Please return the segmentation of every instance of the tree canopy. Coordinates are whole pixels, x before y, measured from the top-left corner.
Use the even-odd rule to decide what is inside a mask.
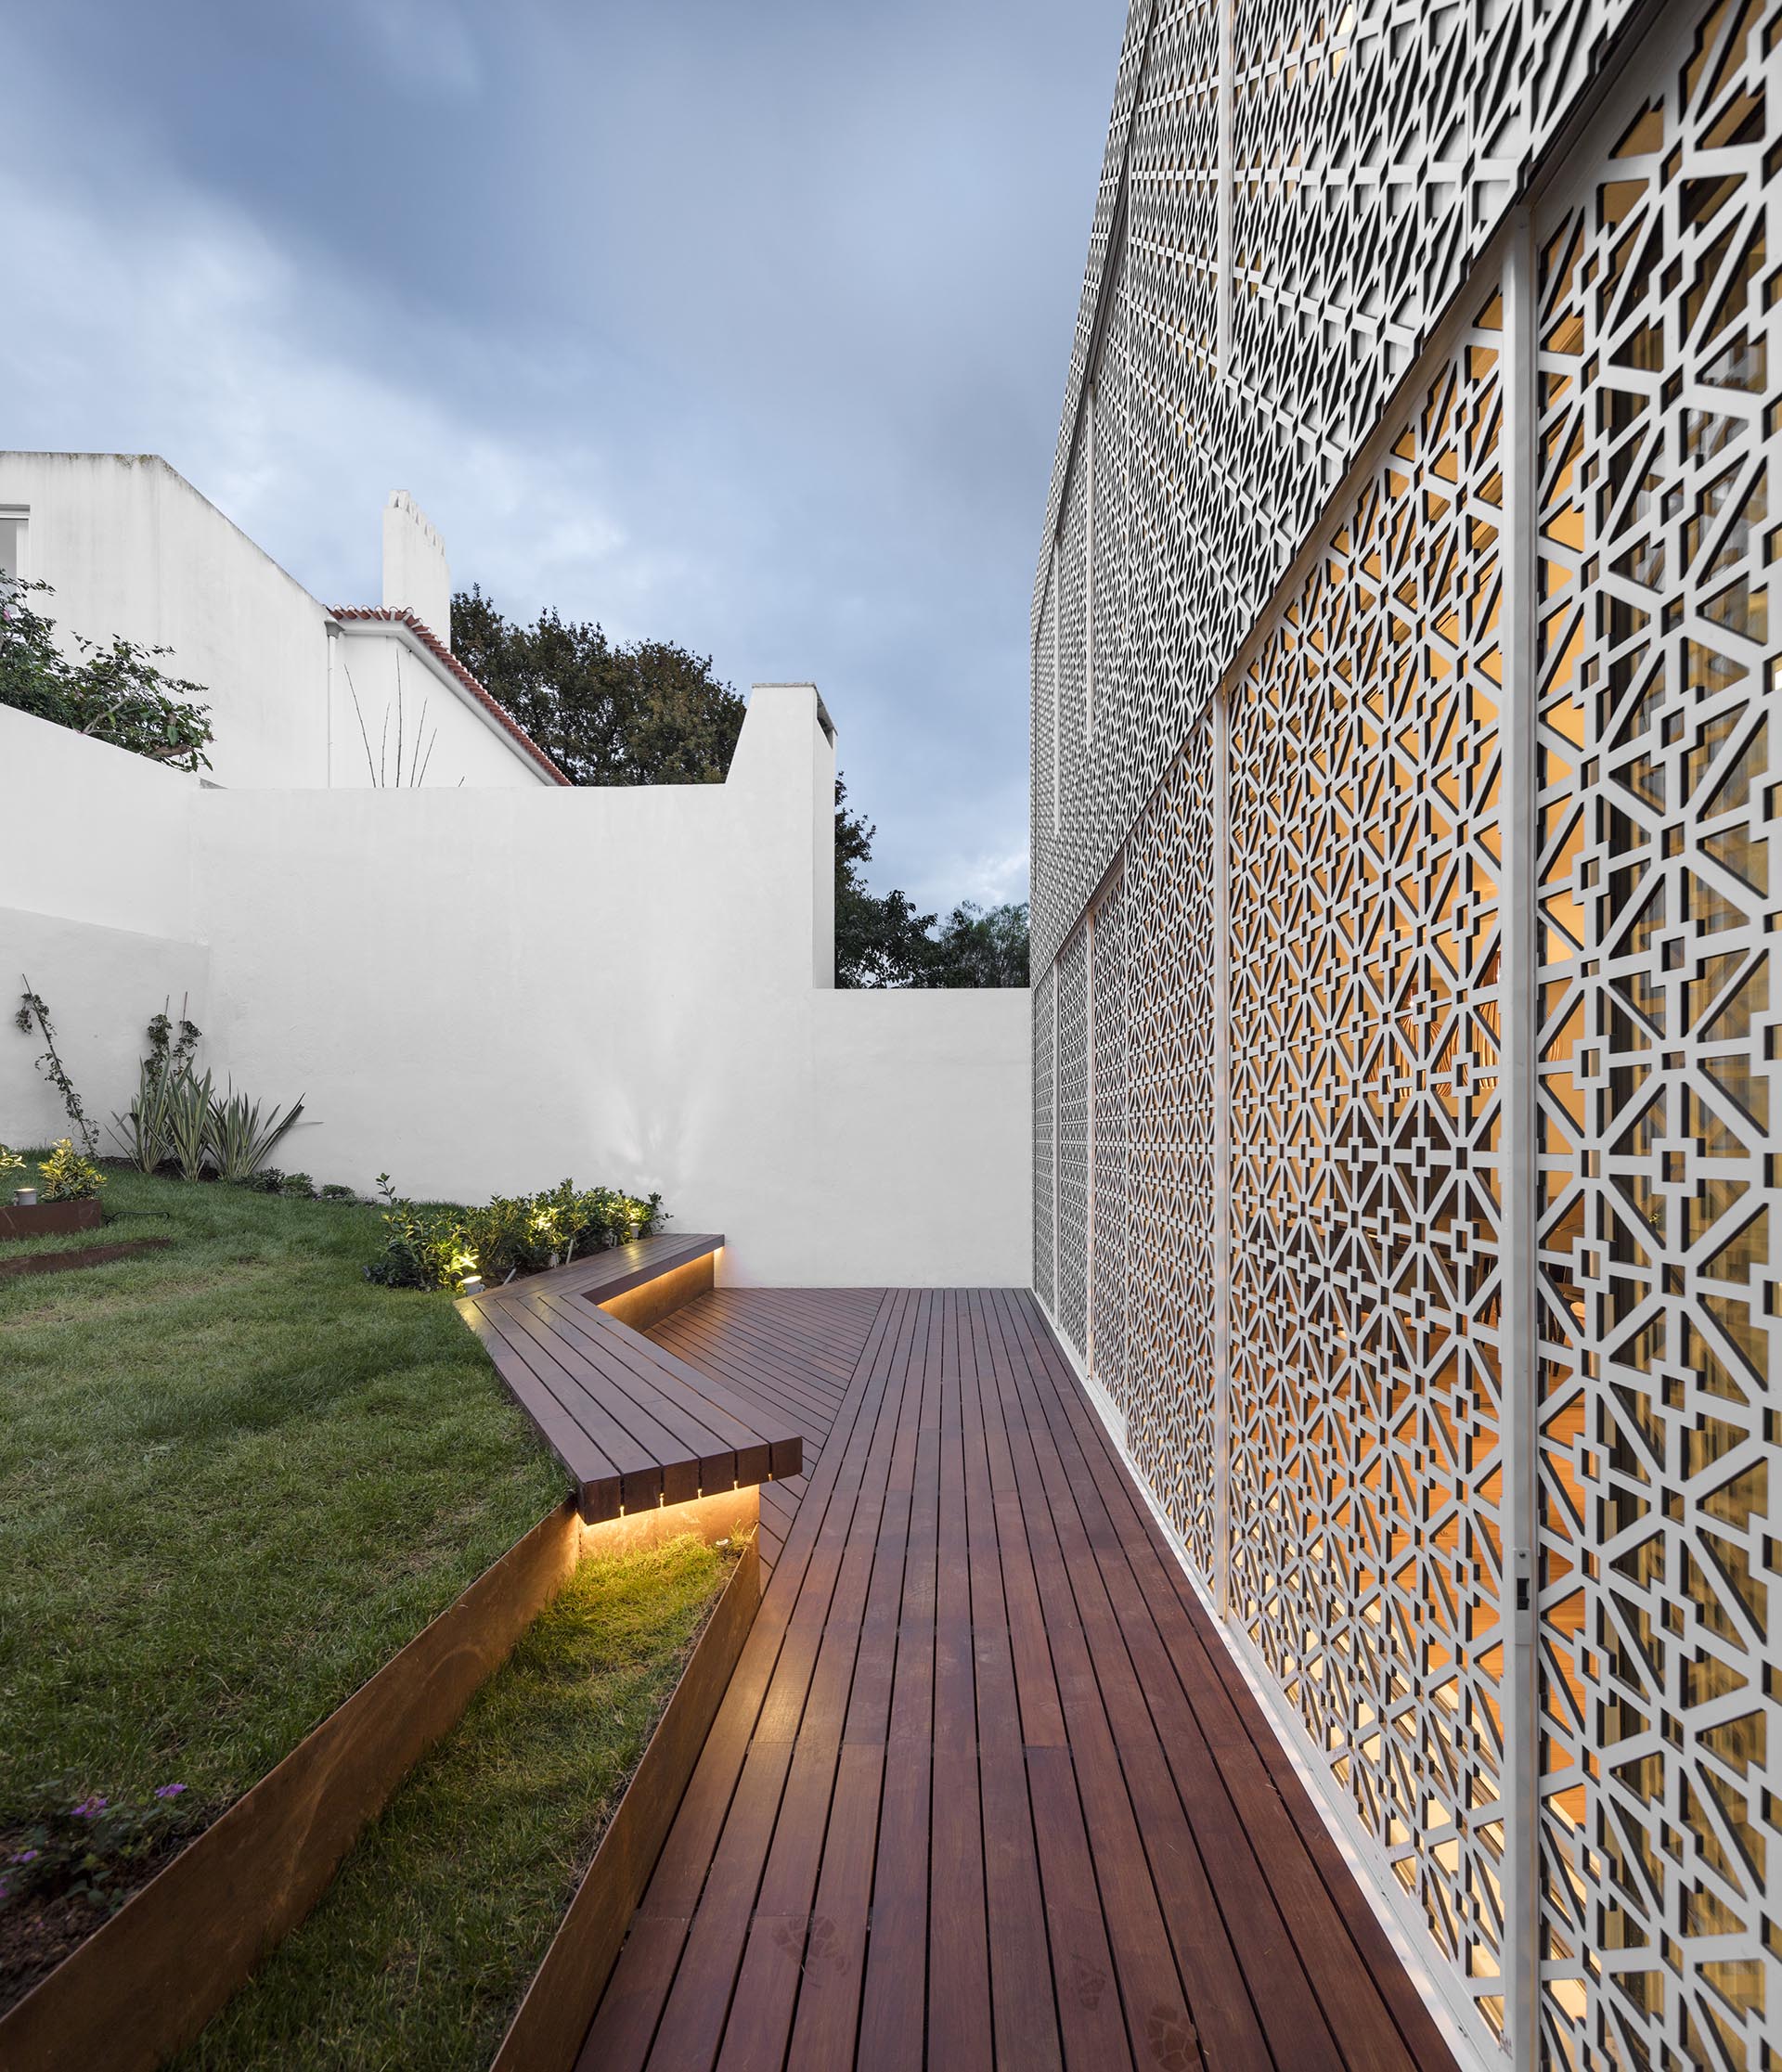
[[[743,698],[716,676],[710,662],[672,642],[651,640],[614,645],[598,623],[566,621],[552,608],[527,625],[509,621],[477,586],[452,599],[452,650],[546,753],[578,786],[722,782],[746,712]]]
[[[987,909],[972,900],[959,903],[942,923],[936,913],[921,914],[899,888],[881,896],[871,892],[862,874],[877,829],[846,807],[846,785],[838,776],[836,787],[836,984],[845,987],[1021,987],[1028,984],[1028,910],[1026,904],[1004,904]]]
[[[1027,903],[1005,903],[988,908],[968,900],[958,905],[938,930],[930,976],[923,983],[946,987],[1023,987],[1029,983],[1028,908]]]
[[[839,774],[836,780],[835,830],[835,943],[836,985],[843,987],[907,986],[923,983],[935,945],[929,932],[937,918],[933,913],[921,914],[899,888],[879,896],[870,890],[863,872],[877,829],[846,806],[846,785]]]

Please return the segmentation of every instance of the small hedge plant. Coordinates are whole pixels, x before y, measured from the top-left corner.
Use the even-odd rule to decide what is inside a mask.
[[[397,1194],[385,1173],[377,1183],[387,1205],[383,1218],[387,1234],[382,1256],[365,1268],[366,1279],[389,1287],[421,1289],[459,1288],[468,1276],[478,1275],[490,1285],[651,1233],[665,1219],[659,1192],[639,1200],[602,1187],[580,1190],[567,1178],[552,1190],[524,1198],[496,1196],[484,1206],[467,1209],[451,1204],[420,1204]]]
[[[50,1156],[37,1166],[41,1177],[39,1198],[44,1203],[72,1202],[95,1198],[107,1180],[95,1163],[76,1152],[71,1139],[63,1138],[53,1146]]]

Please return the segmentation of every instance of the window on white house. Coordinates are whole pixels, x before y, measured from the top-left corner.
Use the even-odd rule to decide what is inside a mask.
[[[25,559],[25,546],[28,513],[22,509],[0,508],[0,577],[24,578],[28,573]]]

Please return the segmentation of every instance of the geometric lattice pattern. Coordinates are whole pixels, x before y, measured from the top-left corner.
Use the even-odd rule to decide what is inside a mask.
[[[1352,1806],[1493,2026],[1502,2026],[1502,1683],[1506,1616],[1498,1506],[1503,1474],[1499,881],[1501,876],[1501,300],[1492,294],[1324,539],[1312,573],[1277,609],[1231,701],[1232,1607]]]
[[[1632,0],[1517,0],[1442,7],[1384,0],[1327,6],[1299,0],[1132,0],[1116,87],[1035,588],[1033,921],[1036,969],[1048,966],[1274,589],[1549,140],[1595,71]],[[1039,624],[1058,570],[1066,668],[1083,647],[1073,616],[1095,619],[1093,732],[1041,729],[1040,683],[1050,665]],[[1220,151],[1222,22],[1232,17],[1230,157]],[[1085,580],[1083,512],[1092,471],[1097,545],[1093,582]],[[1104,647],[1104,594],[1138,572]],[[1220,269],[1220,201],[1230,202],[1229,267]]]
[[[1033,1040],[1034,1155],[1033,1174],[1034,1242],[1033,1286],[1049,1308],[1055,1306],[1054,1267],[1054,1159],[1053,976],[1047,972],[1032,986]]]
[[[1543,2021],[1552,2062],[1594,2066],[1754,2066],[1776,2063],[1782,2014],[1776,1877],[1782,1875],[1782,1705],[1776,1620],[1782,1326],[1777,1321],[1776,909],[1769,849],[1778,813],[1770,487],[1782,345],[1775,304],[1782,178],[1765,175],[1782,11],[1736,3],[1680,15],[1669,61],[1638,68],[1641,90],[1599,157],[1539,214],[1540,1182]]]
[[[1128,1295],[1126,1411],[1131,1457],[1183,1539],[1202,1581],[1211,1587],[1216,1577],[1219,1469],[1215,1324],[1215,900],[1212,723],[1207,715],[1140,817],[1127,848],[1125,884],[1130,1016],[1126,1248]]]
[[[1053,975],[1056,1005],[1055,1072],[1056,1242],[1057,1266],[1056,1312],[1065,1333],[1081,1358],[1088,1350],[1088,1194],[1090,1138],[1088,947],[1080,932],[1059,959]]]
[[[1097,1382],[1124,1410],[1125,1292],[1126,1288],[1128,981],[1125,945],[1123,886],[1117,875],[1093,906],[1089,939],[1092,1068],[1091,1096],[1092,1110],[1090,1371]]]
[[[1128,1450],[1387,1889],[1425,1925],[1444,1987],[1525,2063],[1584,2072],[1782,2068],[1782,1297],[1778,1297],[1782,914],[1768,848],[1782,813],[1782,660],[1768,608],[1782,525],[1769,497],[1782,431],[1782,0],[1676,0],[1585,123],[1569,124],[1632,0],[1517,0],[1430,8],[1395,0],[1133,0],[1122,52],[1034,600],[1035,1287],[1124,1417]]]

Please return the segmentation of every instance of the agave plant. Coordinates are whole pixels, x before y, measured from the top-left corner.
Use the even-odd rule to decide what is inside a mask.
[[[305,1100],[302,1097],[286,1112],[276,1106],[262,1122],[262,1104],[236,1092],[231,1084],[226,1097],[210,1097],[211,1148],[222,1180],[239,1183],[248,1180],[266,1165],[274,1150],[303,1113]]]
[[[213,1075],[207,1070],[201,1078],[188,1072],[169,1078],[166,1088],[166,1150],[177,1164],[182,1178],[191,1182],[200,1178],[213,1148]]]

